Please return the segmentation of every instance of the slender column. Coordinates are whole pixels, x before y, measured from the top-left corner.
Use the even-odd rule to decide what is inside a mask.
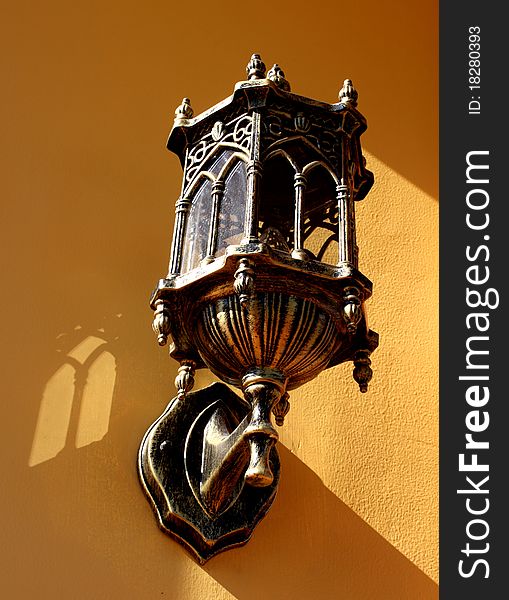
[[[294,178],[295,196],[294,235],[294,251],[299,251],[303,249],[303,228],[302,207],[307,181],[306,177],[300,173],[297,173]]]
[[[347,263],[353,266],[356,266],[355,229],[355,225],[353,207],[353,203],[348,166],[347,145],[343,136],[341,147],[342,147],[342,157],[341,155],[342,166],[341,183],[336,186],[339,218],[339,264]]]
[[[214,182],[212,189],[212,209],[207,249],[206,261],[209,262],[214,259],[217,248],[217,244],[219,221],[219,211],[225,185],[223,181],[219,180]]]
[[[352,257],[350,236],[351,237],[349,206],[349,192],[348,188],[344,183],[336,186],[339,217],[339,263],[349,263],[353,264]]]
[[[186,227],[188,215],[192,202],[189,198],[179,198],[176,203],[176,212],[174,229],[171,252],[171,257],[169,271],[169,275],[179,275],[181,268],[183,249],[183,240]]]
[[[247,187],[246,210],[243,243],[258,242],[258,218],[259,188],[262,171],[262,165],[260,161],[260,140],[261,116],[258,111],[254,111],[252,117],[251,147],[250,160],[247,166]]]

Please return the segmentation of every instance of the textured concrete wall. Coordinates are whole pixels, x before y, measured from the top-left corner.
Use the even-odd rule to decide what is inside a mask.
[[[351,600],[426,600],[437,597],[437,209],[436,198],[437,20],[435,3],[386,2],[298,4],[215,2],[215,7],[157,2],[20,2],[6,7],[0,27],[4,114],[1,152],[3,275],[3,473],[2,492],[4,589],[8,598],[139,599],[215,600],[260,598],[260,584],[267,599],[347,598]],[[230,93],[252,51],[259,51],[268,65],[278,60],[297,93],[333,102],[344,78],[352,76],[361,96],[359,107],[370,123],[364,139],[368,164],[377,177],[374,189],[357,208],[361,269],[374,283],[374,294],[368,305],[372,328],[381,333],[380,347],[373,356],[374,377],[368,394],[360,395],[351,377],[351,364],[333,368],[291,395],[292,407],[281,435],[282,478],[277,500],[247,546],[217,557],[202,568],[160,531],[138,483],[135,465],[140,438],[172,394],[175,366],[156,345],[150,327],[149,292],[166,267],[174,201],[179,192],[180,168],[163,147],[175,107],[184,95],[190,96],[197,113]],[[207,384],[212,378],[203,371],[196,384]]]
[[[293,394],[292,413],[282,435],[283,442],[308,466],[319,475],[325,486],[431,577],[437,578],[438,508],[438,472],[437,467],[438,437],[438,307],[437,303],[438,233],[438,207],[436,201],[401,177],[373,156],[367,154],[368,165],[376,174],[376,185],[363,203],[357,204],[358,242],[361,249],[360,267],[374,282],[374,294],[368,305],[369,326],[380,334],[380,346],[372,357],[374,376],[367,394],[359,395],[350,379],[351,365],[347,363],[325,372],[317,380]]]

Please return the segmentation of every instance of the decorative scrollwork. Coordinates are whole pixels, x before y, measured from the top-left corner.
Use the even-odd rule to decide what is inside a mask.
[[[213,140],[217,142],[218,141],[219,141],[224,134],[224,125],[221,121],[217,121],[214,125],[211,131],[211,135]]]
[[[192,163],[199,163],[203,160],[207,153],[207,151],[213,144],[208,144],[205,140],[195,145],[189,153],[189,161]]]
[[[233,130],[233,140],[234,142],[242,145],[246,140],[249,142],[252,133],[252,129],[253,125],[251,117],[249,115],[245,115],[236,122]]]
[[[194,124],[192,128],[189,128],[187,132],[188,136],[188,142],[192,148],[198,141],[205,140],[212,140],[211,129],[211,124],[209,119],[203,119]],[[230,131],[235,121],[246,113],[246,108],[244,102],[240,99],[239,99],[231,104],[228,112],[229,120],[228,122],[224,122],[225,131]]]
[[[340,150],[340,145],[337,136],[332,133],[332,132],[325,130],[318,139],[318,146],[323,153],[328,157],[335,156],[336,158]]]
[[[252,120],[249,115],[243,114],[227,123],[217,121],[210,130],[208,134],[204,135],[197,143],[190,147],[186,162],[186,182],[191,182],[203,167],[205,162],[216,147],[220,144],[246,152],[249,151],[251,138],[252,126]]]
[[[285,116],[285,127],[288,133],[300,129],[297,126],[296,117],[304,116],[309,122],[310,128],[319,131],[339,132],[341,128],[342,119],[340,115],[335,116],[331,116],[326,113],[315,114],[311,111],[304,112],[300,111],[292,118],[294,107],[289,103],[279,102],[275,101],[271,103],[271,110],[281,116]]]
[[[277,138],[281,137],[283,130],[283,126],[282,121],[277,115],[271,115],[267,117],[265,122],[268,132],[273,136]]]
[[[297,131],[305,133],[309,130],[311,126],[311,122],[307,115],[301,112],[295,116],[294,121],[295,128]]]
[[[280,144],[280,140],[285,139],[291,140],[297,137],[304,137],[306,141],[306,146],[315,148],[320,159],[328,163],[334,172],[338,173],[341,155],[341,143],[337,131],[325,128],[315,123],[303,113],[299,113],[293,118],[281,113],[270,113],[263,119],[263,152],[268,155],[273,149],[273,144]]]
[[[234,275],[234,291],[238,294],[241,305],[244,309],[248,309],[248,303],[250,299],[254,294],[255,284],[254,286],[255,273],[253,263],[246,258],[241,258],[238,263],[238,267]]]

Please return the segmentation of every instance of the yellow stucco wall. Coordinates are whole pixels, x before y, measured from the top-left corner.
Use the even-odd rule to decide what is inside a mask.
[[[8,598],[139,599],[215,600],[260,598],[259,585],[270,599],[416,600],[437,598],[438,510],[438,467],[437,122],[437,19],[435,3],[385,2],[298,4],[216,2],[214,7],[160,2],[55,2],[18,2],[5,9],[1,26],[4,121],[0,164],[2,185],[3,362],[3,440],[4,478],[2,489],[4,589]],[[360,395],[352,379],[350,363],[327,371],[291,395],[292,408],[280,433],[281,486],[273,506],[247,546],[218,556],[202,568],[159,530],[137,480],[136,455],[141,436],[172,394],[176,366],[155,343],[150,327],[149,292],[165,270],[170,241],[173,203],[179,192],[179,162],[163,149],[175,106],[188,95],[197,113],[229,94],[253,51],[259,51],[267,64],[280,62],[295,92],[333,102],[344,78],[351,76],[360,93],[359,106],[370,126],[363,139],[369,168],[376,174],[375,188],[357,208],[361,269],[374,283],[374,294],[368,305],[371,327],[381,334],[380,346],[373,356],[374,377],[368,394]],[[211,376],[201,371],[196,385],[209,383]]]

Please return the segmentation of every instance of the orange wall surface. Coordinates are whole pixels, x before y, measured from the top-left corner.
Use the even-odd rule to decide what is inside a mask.
[[[11,599],[94,599],[251,600],[259,599],[430,600],[438,597],[438,408],[437,3],[405,1],[242,3],[225,0],[208,4],[171,2],[22,0],[3,4],[0,28],[2,88],[1,201],[3,428],[2,535],[2,596]],[[173,395],[176,364],[157,345],[150,327],[149,293],[167,268],[175,201],[180,191],[181,172],[178,160],[164,149],[174,110],[184,96],[190,97],[196,114],[229,95],[253,52],[259,52],[268,67],[278,61],[297,94],[335,103],[344,78],[351,77],[359,93],[359,108],[370,124],[362,139],[369,169],[375,173],[375,187],[357,209],[361,269],[375,284],[368,306],[371,328],[380,333],[380,347],[373,355],[374,376],[368,394],[360,394],[351,376],[352,363],[336,366],[291,394],[291,410],[280,433],[281,483],[274,505],[245,547],[226,552],[200,567],[178,544],[161,533],[137,479],[136,456],[144,432]],[[210,374],[199,371],[196,387],[212,382]]]

